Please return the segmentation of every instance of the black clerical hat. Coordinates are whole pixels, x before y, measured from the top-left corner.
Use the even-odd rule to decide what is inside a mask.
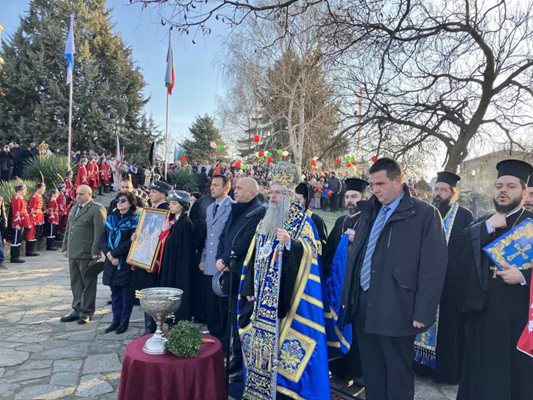
[[[295,193],[298,194],[302,195],[307,199],[309,199],[310,195],[310,189],[308,184],[304,182],[302,182],[298,184],[295,189]]]
[[[149,186],[149,190],[156,190],[166,195],[168,194],[172,187],[167,183],[159,180],[160,181],[155,181],[150,184]]]
[[[508,159],[499,162],[496,167],[498,172],[498,178],[502,176],[510,175],[518,178],[523,181],[527,183],[529,179],[529,177],[533,172],[533,167],[528,163],[524,161],[520,160]]]
[[[443,182],[448,184],[453,187],[454,187],[458,184],[457,183],[461,178],[457,175],[451,172],[446,171],[442,171],[437,173],[437,179],[436,183]]]
[[[365,192],[369,184],[367,181],[357,178],[349,178],[345,180],[346,187],[346,191],[357,191],[361,193]]]

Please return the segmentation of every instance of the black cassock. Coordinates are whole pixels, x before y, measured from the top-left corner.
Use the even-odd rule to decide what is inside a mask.
[[[456,384],[460,378],[463,360],[465,337],[465,317],[460,314],[460,305],[457,300],[457,294],[461,286],[460,281],[465,277],[460,269],[465,266],[454,262],[449,262],[439,307],[439,318],[436,354],[437,366],[434,370],[422,364],[415,364],[415,372],[424,375],[430,375],[435,381],[452,384]],[[458,251],[457,246],[461,244],[454,239],[473,221],[473,215],[467,208],[459,207],[456,215],[448,243],[448,261],[452,260],[454,254]],[[440,215],[444,218],[450,209],[450,206],[443,209],[439,208]]]
[[[456,238],[465,244],[454,256],[460,257],[457,261],[463,265],[465,287],[459,300],[463,306],[463,311],[469,315],[466,331],[467,336],[465,356],[457,400],[533,400],[533,359],[516,349],[517,342],[528,320],[529,296],[529,285],[531,285],[531,269],[521,271],[528,285],[512,285],[504,283],[500,277],[493,279],[493,271],[490,270],[489,261],[482,248],[528,217],[533,219],[533,213],[522,209],[507,218],[507,227],[488,234],[485,222],[487,218],[477,221]]]
[[[172,225],[163,250],[163,255],[161,269],[157,281],[157,286],[178,288],[183,290],[183,294],[180,308],[175,312],[176,321],[190,319],[191,295],[190,273],[191,267],[196,260],[193,224],[187,215],[181,214],[176,222]]]
[[[357,221],[359,220],[360,212],[358,212],[353,216],[348,215],[339,217],[336,221],[333,229],[328,237],[326,244],[323,250],[322,263],[324,278],[324,282],[331,272],[331,264],[342,235],[348,229],[357,229]],[[362,376],[362,370],[359,349],[355,334],[355,330],[352,331],[352,344],[349,351],[344,357],[329,361],[329,369],[338,379],[349,379]]]

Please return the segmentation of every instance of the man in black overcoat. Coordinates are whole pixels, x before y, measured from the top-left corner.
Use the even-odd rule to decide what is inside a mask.
[[[256,230],[257,225],[265,215],[266,209],[257,197],[259,190],[258,184],[253,178],[245,177],[238,180],[234,191],[236,203],[232,203],[230,214],[219,240],[216,266],[219,271],[229,271],[231,262],[231,252],[234,251],[235,263],[232,272],[233,284],[232,303],[233,309],[232,315],[233,319],[232,324],[236,328],[237,320],[236,314],[238,286],[243,265],[247,252]],[[242,369],[242,357],[241,344],[238,332],[234,327],[232,348],[233,356],[229,368],[231,374],[238,372]],[[228,297],[220,297],[219,301],[224,324],[224,349],[229,352],[229,336],[227,319],[229,303]]]
[[[383,158],[376,161],[369,170],[369,182],[374,196],[370,200],[358,202],[361,213],[356,234],[350,249],[343,295],[343,304],[346,308],[345,322],[354,324],[360,350],[367,400],[412,400],[414,396],[414,380],[412,368],[413,347],[415,335],[427,329],[435,322],[437,309],[445,277],[447,261],[447,247],[441,219],[437,209],[424,201],[411,197],[408,186],[403,182],[403,173],[398,163],[391,159]]]

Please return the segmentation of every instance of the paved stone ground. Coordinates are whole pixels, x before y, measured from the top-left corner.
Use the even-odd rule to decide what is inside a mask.
[[[9,270],[0,270],[0,399],[36,399],[116,399],[120,374],[122,354],[125,347],[132,339],[140,335],[143,329],[143,316],[141,308],[135,306],[128,331],[122,335],[104,334],[104,329],[111,321],[110,306],[106,305],[110,293],[108,288],[100,284],[98,288],[97,311],[92,322],[86,325],[78,325],[74,323],[60,323],[59,317],[69,312],[71,299],[67,260],[57,252],[41,251],[41,257],[26,258],[25,264],[9,264]],[[432,400],[455,399],[456,387],[438,386],[427,381],[417,380],[417,399]],[[334,398],[354,398],[337,394]]]

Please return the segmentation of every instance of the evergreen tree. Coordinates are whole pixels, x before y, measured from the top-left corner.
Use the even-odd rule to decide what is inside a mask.
[[[182,145],[187,154],[193,162],[200,163],[209,163],[213,164],[217,159],[225,159],[227,155],[224,146],[219,130],[215,126],[213,118],[212,118],[206,114],[204,117],[197,116],[193,124],[189,129],[191,135],[191,139],[186,139]],[[215,143],[219,146],[219,150],[211,148],[211,143]]]
[[[117,133],[120,137],[122,145],[128,154],[145,153],[151,141],[159,134],[152,120],[143,113],[143,106],[147,101],[141,93],[145,83],[140,71],[131,59],[131,51],[117,34],[113,33],[109,10],[105,8],[105,0],[32,0],[27,14],[21,18],[20,25],[12,37],[3,42],[1,55],[6,63],[0,68],[0,135],[8,140],[14,139],[23,144],[45,140],[54,148],[66,150],[68,125],[68,87],[66,83],[66,62],[63,54],[68,28],[70,15],[74,15],[74,29],[76,49],[74,74],[73,107],[73,150],[84,150],[93,149],[99,152],[114,149]]]

